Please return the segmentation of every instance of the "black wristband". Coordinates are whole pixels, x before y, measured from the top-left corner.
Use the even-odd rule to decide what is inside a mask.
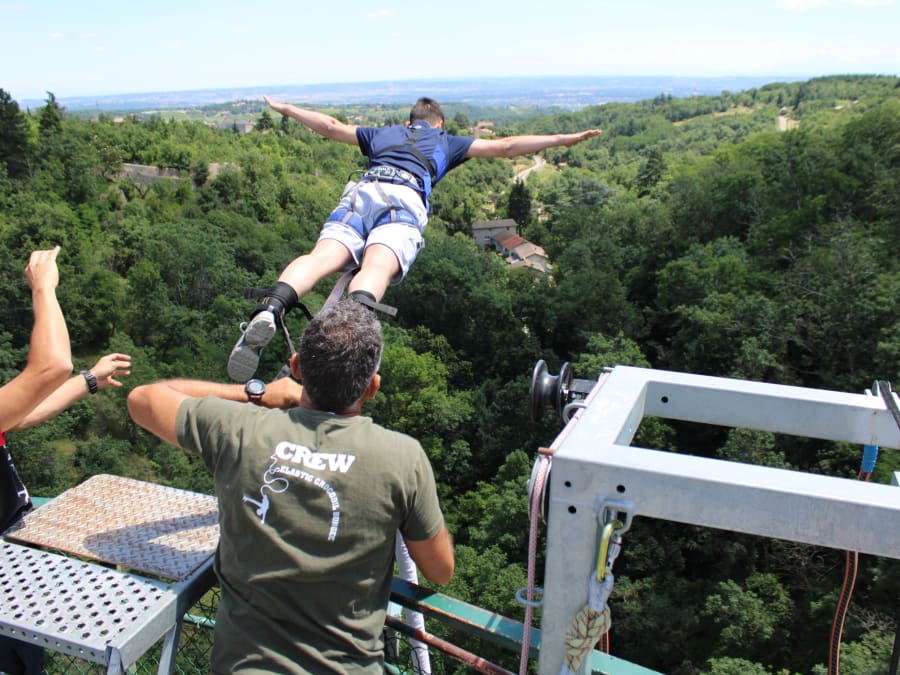
[[[84,378],[87,384],[89,393],[92,394],[96,394],[98,391],[98,384],[95,376],[88,370],[83,370],[79,372]]]

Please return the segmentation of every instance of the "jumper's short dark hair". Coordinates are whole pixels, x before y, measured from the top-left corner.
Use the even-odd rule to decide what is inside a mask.
[[[355,403],[364,393],[372,377],[378,371],[383,348],[382,326],[373,311],[352,299],[347,298],[323,310],[310,321],[303,334],[298,353],[303,385],[307,394],[316,406],[330,412],[341,412]]]
[[[424,120],[434,127],[439,121],[444,122],[444,115],[440,105],[434,99],[423,97],[417,100],[410,112],[410,124],[418,120]]]

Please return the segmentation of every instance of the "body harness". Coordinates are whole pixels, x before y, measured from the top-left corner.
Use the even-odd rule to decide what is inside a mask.
[[[381,151],[379,155],[401,150],[414,155],[429,171],[430,185],[422,185],[419,178],[407,171],[386,165],[376,165],[363,172],[352,172],[348,178],[348,185],[341,199],[350,197],[350,209],[340,206],[331,213],[328,220],[332,222],[339,222],[353,228],[364,240],[372,229],[388,223],[399,222],[417,226],[413,218],[402,211],[398,211],[397,206],[378,183],[385,182],[400,185],[405,185],[417,191],[425,202],[431,185],[435,181],[437,173],[432,163],[415,144],[422,132],[422,128],[415,128],[403,144],[391,146]],[[383,202],[389,206],[386,210],[375,218],[373,222],[366,224],[360,216],[355,213],[355,198],[362,182],[373,182]],[[359,180],[354,182],[353,177],[357,173],[361,173]]]

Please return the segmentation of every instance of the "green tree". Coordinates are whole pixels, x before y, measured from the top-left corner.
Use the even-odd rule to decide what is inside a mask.
[[[729,580],[718,584],[715,591],[706,598],[703,614],[719,631],[719,641],[716,649],[719,656],[742,657],[757,661],[768,660],[773,657],[772,646],[780,641],[780,632],[784,630],[792,609],[792,603],[787,593],[773,574],[757,573],[750,576],[743,587],[734,581]]]
[[[73,464],[76,471],[76,481],[80,483],[93,475],[102,474],[123,475],[125,471],[125,459],[130,451],[130,446],[126,440],[114,441],[91,440],[84,443],[80,443],[75,451]]]
[[[518,450],[509,454],[495,476],[489,481],[479,481],[475,488],[457,498],[450,520],[450,526],[458,543],[463,543],[477,550],[483,550],[493,546],[500,550],[509,561],[526,562],[525,554],[528,548],[529,515],[528,510],[528,494],[521,488],[529,479],[531,464],[525,452]]]
[[[471,423],[472,407],[468,392],[451,392],[448,382],[449,370],[438,355],[428,351],[427,341],[413,339],[400,329],[386,327],[386,344],[382,360],[383,381],[379,395],[369,406],[370,414],[391,428],[408,434],[419,440],[434,465],[442,467],[437,479],[442,496],[446,497],[471,480],[472,466],[471,450],[463,438],[463,430]]]
[[[746,659],[730,657],[713,658],[708,661],[709,669],[702,672],[706,675],[771,675],[771,671],[762,664],[752,662]],[[779,675],[789,675],[780,671]]]
[[[271,130],[275,128],[275,124],[271,113],[267,110],[263,110],[255,125],[254,130],[262,132]]]
[[[661,180],[665,169],[665,164],[662,153],[658,148],[651,148],[646,154],[641,163],[636,182],[638,190],[638,195],[642,197],[649,195],[651,191]]]
[[[298,128],[298,124],[288,116],[282,115],[279,122],[279,130],[282,134],[286,135],[290,135],[294,130]]]
[[[20,110],[17,102],[13,100],[8,92],[0,88],[0,164],[5,164],[8,175],[12,178],[20,178],[25,176],[28,172],[30,160],[29,133],[29,124],[26,115]]]
[[[58,103],[54,94],[47,91],[47,98],[44,106],[40,109],[39,122],[39,127],[41,134],[54,134],[59,132],[62,127],[64,109]]]
[[[507,216],[512,219],[522,228],[527,227],[530,223],[532,219],[532,206],[530,193],[522,180],[516,180],[509,194],[507,204]]]

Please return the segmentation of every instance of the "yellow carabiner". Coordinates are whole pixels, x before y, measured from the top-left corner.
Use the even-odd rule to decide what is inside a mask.
[[[615,531],[623,528],[623,523],[617,520],[613,520],[604,524],[600,544],[596,566],[596,580],[601,581],[608,575],[607,562],[610,541]]]

